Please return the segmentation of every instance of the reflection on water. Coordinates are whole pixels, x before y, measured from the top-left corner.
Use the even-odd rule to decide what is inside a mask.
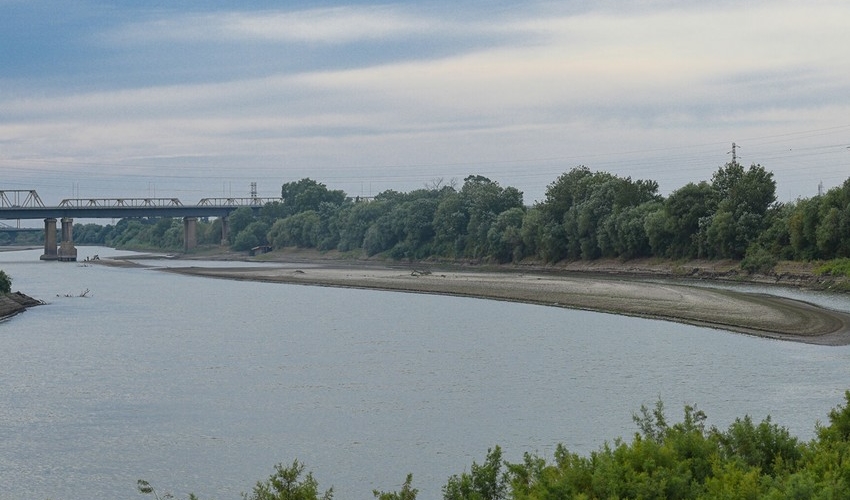
[[[136,479],[143,478],[181,498],[191,491],[203,498],[234,499],[272,472],[274,464],[298,459],[306,463],[324,489],[333,485],[338,499],[370,497],[372,489],[396,490],[410,471],[423,499],[437,498],[448,476],[465,470],[497,443],[510,461],[529,450],[550,458],[557,442],[584,454],[617,436],[630,437],[635,430],[630,416],[643,404],[651,405],[661,396],[672,419],[680,418],[682,405],[695,403],[709,415],[709,423],[723,427],[746,413],[759,420],[768,414],[806,440],[813,436],[814,422],[842,401],[850,372],[850,349],[785,343],[678,324],[554,308],[453,297],[206,279],[141,269],[40,262],[37,251],[0,253],[0,267],[14,278],[14,288],[50,302],[0,325],[0,481],[8,498],[124,498],[134,496]],[[128,253],[83,246],[79,254],[119,255]],[[88,298],[63,296],[89,288]]]

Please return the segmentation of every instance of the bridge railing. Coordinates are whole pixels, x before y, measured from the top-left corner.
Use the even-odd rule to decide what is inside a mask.
[[[44,207],[44,204],[35,190],[0,190],[0,207],[4,208],[33,207]]]
[[[102,207],[106,208],[117,207],[166,207],[183,206],[179,199],[175,198],[81,198],[79,199],[65,199],[60,202],[59,207],[70,208],[83,208]]]
[[[236,198],[231,197],[229,198],[203,198],[198,203],[199,206],[245,206],[250,207],[261,206],[270,202],[280,202],[281,198],[262,198],[258,197]]]

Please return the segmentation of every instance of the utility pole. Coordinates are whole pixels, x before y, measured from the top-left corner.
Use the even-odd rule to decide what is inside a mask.
[[[737,150],[738,146],[734,141],[732,144],[732,150],[729,152],[732,154],[732,163],[737,163]]]

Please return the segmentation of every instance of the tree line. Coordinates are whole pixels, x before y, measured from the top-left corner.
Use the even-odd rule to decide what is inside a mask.
[[[238,251],[258,246],[314,248],[322,251],[335,250],[355,256],[384,256],[394,259],[457,259],[501,263],[532,260],[544,263],[605,258],[737,259],[747,271],[768,271],[780,260],[826,260],[850,257],[850,179],[820,196],[783,203],[776,202],[776,184],[772,173],[756,163],[747,168],[732,161],[714,171],[710,180],[689,183],[665,197],[659,194],[656,180],[636,180],[579,166],[567,171],[546,187],[544,200],[527,207],[520,191],[479,175],[466,176],[461,186],[435,181],[430,186],[404,193],[389,189],[368,200],[350,196],[309,178],[282,184],[281,201],[268,203],[256,214],[248,207],[239,208],[229,216],[229,246]],[[115,247],[177,249],[182,247],[182,222],[170,219],[123,219],[113,226],[76,225],[74,239],[81,244],[102,244]],[[200,244],[221,244],[221,220],[202,221],[197,232]]]
[[[618,438],[587,455],[572,453],[559,444],[551,460],[527,452],[520,462],[512,463],[503,459],[500,446],[489,449],[482,463],[473,462],[468,471],[449,477],[442,489],[443,500],[646,499],[712,500],[749,500],[838,499],[850,497],[850,394],[845,392],[845,404],[830,411],[827,425],[817,425],[815,439],[803,443],[768,417],[756,424],[749,416],[737,419],[725,430],[707,426],[705,413],[690,406],[685,407],[683,421],[669,424],[660,400],[653,409],[644,407],[633,417],[639,429],[630,443]],[[280,464],[266,481],[257,482],[252,492],[242,496],[247,500],[332,500],[333,488],[321,492],[318,481],[297,460],[288,466]],[[399,490],[386,492],[374,490],[372,495],[379,500],[415,500],[419,491],[412,486],[413,476],[409,473]],[[140,480],[138,486],[140,492],[159,496],[148,481]]]

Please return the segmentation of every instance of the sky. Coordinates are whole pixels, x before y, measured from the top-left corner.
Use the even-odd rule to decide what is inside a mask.
[[[712,173],[732,159],[732,142],[740,164],[760,164],[774,174],[780,202],[812,197],[850,179],[850,3],[843,0],[664,1],[466,1],[422,0],[414,2],[318,1],[185,1],[0,0],[0,190],[35,189],[47,206],[67,198],[178,197],[185,205],[206,197],[248,196],[255,181],[259,197],[279,197],[281,184],[308,177],[354,196],[371,196],[387,190],[403,191],[454,183],[459,188],[467,175],[480,175],[523,192],[526,205],[544,199],[547,185],[578,165],[630,178],[656,180],[664,196],[688,183],[710,180]]]

